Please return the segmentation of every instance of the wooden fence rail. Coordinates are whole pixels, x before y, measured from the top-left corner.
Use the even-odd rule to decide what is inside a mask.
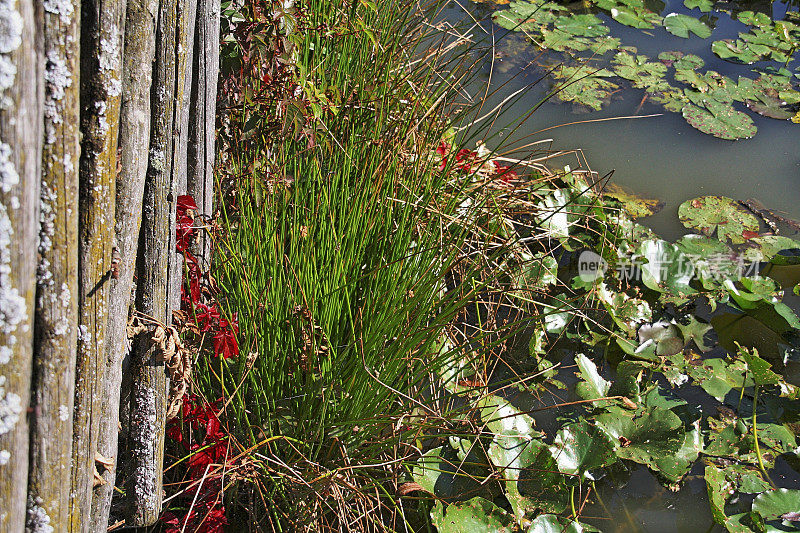
[[[169,384],[163,361],[156,355],[150,333],[129,340],[126,329],[133,312],[170,326],[172,311],[179,306],[183,266],[175,248],[176,200],[180,194],[193,194],[204,213],[212,213],[216,90],[219,67],[219,0],[55,0],[0,0],[0,193],[0,533],[43,530],[99,533],[123,519],[126,526],[151,526],[162,512],[165,409]]]

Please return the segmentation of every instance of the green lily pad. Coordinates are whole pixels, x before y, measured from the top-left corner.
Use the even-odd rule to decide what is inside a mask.
[[[512,531],[511,527],[514,521],[511,515],[486,499],[479,497],[475,497],[465,502],[449,504],[445,507],[439,500],[431,512],[431,520],[440,533],[461,533],[468,531],[491,533],[504,533]]]
[[[606,78],[613,77],[613,73],[606,69],[593,69],[586,67],[563,66],[552,72],[553,77],[561,82],[556,89],[556,97],[565,102],[570,102],[598,110],[609,100],[612,92],[620,87]]]
[[[771,364],[758,356],[758,351],[753,348],[752,353],[746,349],[739,346],[739,355],[746,363],[748,372],[755,385],[769,385],[781,383],[781,377],[771,370]]]
[[[789,105],[776,94],[763,93],[758,95],[756,100],[748,100],[745,102],[748,108],[764,116],[780,120],[789,120],[795,115],[796,105]]]
[[[569,16],[561,16],[556,19],[554,24],[556,28],[575,36],[592,37],[598,37],[606,35],[610,32],[609,28],[605,26],[601,20],[594,15],[590,14],[573,14]]]
[[[769,26],[773,23],[770,17],[765,14],[760,12],[756,13],[752,11],[741,11],[737,16],[737,20],[745,24],[753,26]]]
[[[674,65],[676,69],[694,70],[700,68],[701,68],[705,65],[705,61],[697,55],[691,54],[686,54],[675,63]]]
[[[585,420],[564,427],[559,430],[550,449],[560,472],[571,475],[578,475],[593,478],[590,471],[610,464],[616,461],[614,446],[607,434]]]
[[[661,471],[661,465],[668,458],[674,458],[684,445],[685,434],[682,421],[675,413],[667,409],[652,409],[638,416],[631,412],[618,407],[610,407],[607,412],[596,417],[597,424],[617,443],[616,452],[619,457],[646,465],[655,471]],[[685,469],[678,477],[682,476],[689,465],[684,464]]]
[[[667,66],[660,62],[649,62],[647,56],[641,55],[635,55],[625,52],[618,52],[611,62],[615,64],[614,71],[619,77],[630,80],[635,88],[642,88],[652,92],[670,89],[664,78],[667,70]]]
[[[709,501],[714,521],[726,527],[727,530],[732,533],[749,533],[751,530],[730,517],[725,513],[725,505],[726,501],[734,489],[734,484],[726,478],[724,472],[720,469],[713,465],[707,465],[704,474],[709,497]]]
[[[702,12],[710,12],[712,9],[714,4],[713,0],[684,0],[684,6],[689,9],[698,8]]]
[[[734,109],[730,106],[707,100],[703,108],[691,104],[684,107],[682,113],[685,119],[690,125],[704,133],[723,139],[730,140],[745,139],[753,137],[757,131],[757,128],[749,116]]]
[[[532,522],[526,531],[528,533],[581,533],[591,531],[598,531],[594,528],[586,525],[579,522],[567,519],[551,514],[537,516]]]
[[[745,242],[743,234],[746,231],[757,232],[759,228],[759,220],[734,200],[720,196],[703,196],[684,202],[678,209],[679,218],[685,227],[696,230],[705,235],[710,236],[716,233],[717,238],[721,241],[729,240],[736,245]]]
[[[583,354],[578,354],[575,358],[577,364],[583,381],[576,384],[576,392],[582,399],[593,399],[605,397],[607,394],[611,384],[598,373],[596,365],[587,357]]]
[[[711,48],[714,53],[722,59],[743,64],[752,64],[761,59],[762,55],[756,49],[751,49],[745,41],[742,40],[724,39],[713,42]]]
[[[781,521],[787,526],[796,526],[800,520],[800,490],[781,489],[760,493],[753,502],[752,511],[759,514],[766,521]],[[771,531],[786,531],[782,529],[771,529]]]
[[[618,201],[625,212],[633,219],[643,218],[654,214],[660,211],[664,207],[664,202],[657,199],[652,199],[644,198],[626,190],[618,185],[609,183],[603,191],[603,196]]]
[[[660,239],[651,239],[643,242],[639,248],[639,254],[646,262],[641,265],[642,281],[647,287],[660,292],[668,292],[677,296],[685,296],[697,292],[689,285],[694,274],[694,267],[690,259],[684,255],[676,245]]]
[[[529,513],[539,509],[549,512],[562,512],[567,505],[566,492],[555,491],[551,490],[561,482],[561,476],[556,473],[556,465],[547,446],[541,440],[528,438],[496,436],[487,450],[487,454],[493,464],[498,470],[506,488],[506,496],[516,516],[520,519]]]
[[[712,33],[712,29],[703,22],[693,17],[684,14],[670,13],[663,19],[664,26],[667,31],[679,37],[688,38],[690,33],[692,33],[703,39],[710,37]]]

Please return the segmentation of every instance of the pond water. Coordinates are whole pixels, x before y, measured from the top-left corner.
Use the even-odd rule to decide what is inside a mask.
[[[598,112],[552,99],[515,131],[503,126],[523,116],[552,88],[552,81],[542,79],[547,57],[519,32],[510,32],[490,22],[492,13],[509,7],[490,3],[454,4],[446,11],[448,20],[462,21],[468,16],[480,21],[471,32],[477,40],[495,41],[494,59],[484,61],[481,77],[468,89],[477,95],[494,92],[484,107],[488,111],[519,89],[529,88],[524,97],[504,106],[506,113],[493,128],[503,134],[506,141],[531,142],[543,139],[553,139],[546,147],[553,151],[581,149],[588,166],[602,176],[613,170],[613,181],[641,195],[662,200],[665,206],[659,213],[643,221],[665,239],[674,240],[688,232],[678,221],[677,208],[683,201],[703,195],[723,195],[740,200],[755,199],[773,211],[793,219],[800,219],[800,124],[749,113],[759,131],[753,138],[727,142],[693,129],[679,113],[670,112],[645,97],[642,89],[622,88]],[[630,469],[604,479],[596,485],[600,498],[594,497],[582,512],[582,520],[606,531],[692,532],[725,531],[711,519],[702,462],[696,464],[678,491],[672,493],[645,467],[630,464]],[[748,32],[748,27],[735,19],[736,13],[745,9],[765,13],[775,20],[783,19],[788,11],[797,11],[798,6],[779,2],[717,3],[714,10],[703,19],[714,29],[710,39],[676,37],[659,27],[644,31],[620,25],[601,10],[588,11],[585,5],[569,5],[574,12],[593,12],[610,28],[611,34],[653,60],[664,50],[696,54],[706,61],[705,67],[735,79],[740,76],[755,78],[752,65],[738,65],[720,59],[710,51],[711,42],[720,39],[736,39],[739,32]],[[687,9],[681,0],[645,2],[651,10],[662,15],[675,12],[700,17],[700,12]],[[518,397],[515,402],[525,411],[576,399],[560,396]],[[783,487],[800,488],[798,474],[779,461],[773,474]],[[557,409],[536,417],[540,428],[557,427]],[[656,114],[660,116],[553,127],[573,122],[609,118]],[[556,165],[580,166],[575,154],[550,163]],[[574,366],[558,374],[565,382],[574,381]],[[797,56],[787,64],[791,70],[798,68]],[[517,155],[542,155],[528,152]],[[709,405],[709,414],[717,407]],[[735,108],[745,110],[743,103]]]
[[[668,112],[647,98],[642,105],[644,90],[625,89],[613,94],[610,103],[601,110],[588,112],[554,98],[540,108],[513,134],[514,138],[530,141],[546,138],[552,139],[552,150],[581,149],[592,169],[602,175],[613,170],[613,181],[644,196],[659,198],[666,203],[664,209],[645,222],[666,239],[674,239],[687,232],[677,220],[676,211],[681,202],[702,195],[725,195],[738,200],[756,199],[766,206],[791,218],[800,218],[800,124],[749,113],[759,130],[753,138],[734,141],[718,139],[692,128],[679,113]],[[528,65],[540,59],[541,52],[518,32],[511,32],[487,21],[493,12],[509,6],[483,3],[465,6],[481,24],[472,31],[476,39],[496,40],[495,59],[484,64],[482,84],[489,82],[489,91],[496,91],[483,109],[490,109],[517,90],[530,87],[525,97],[505,106],[508,120],[524,115],[553,85],[547,80],[532,86],[543,74],[543,69]],[[714,31],[710,39],[676,37],[659,27],[645,31],[620,25],[602,12],[596,14],[625,45],[632,45],[653,60],[663,51],[679,51],[698,55],[706,61],[705,69],[714,70],[735,80],[738,76],[757,77],[752,70],[756,66],[770,66],[766,61],[751,65],[738,65],[718,58],[710,50],[712,40],[735,38],[739,32],[746,32],[749,28],[722,11],[712,12]],[[788,9],[796,11],[798,7],[779,2],[771,3],[724,4],[735,12],[745,9],[770,13],[774,19],[783,18]],[[700,15],[685,8],[681,0],[669,0],[650,7],[663,15],[673,12]],[[572,125],[536,132],[570,122],[661,113],[656,117]],[[466,12],[456,5],[448,16],[453,20],[462,20]],[[564,164],[570,163],[575,167],[575,159],[563,158]],[[485,85],[476,85],[475,91],[483,93]],[[796,58],[788,68],[798,68]],[[736,109],[745,109],[744,105],[736,104]]]

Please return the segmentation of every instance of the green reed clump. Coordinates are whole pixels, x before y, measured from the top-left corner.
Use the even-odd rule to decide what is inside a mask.
[[[238,317],[240,353],[236,360],[201,362],[196,375],[206,396],[225,398],[224,416],[261,476],[258,483],[272,523],[312,522],[351,511],[372,526],[382,521],[383,505],[368,513],[363,494],[385,495],[381,477],[396,476],[401,463],[384,460],[398,446],[409,411],[428,412],[421,402],[429,376],[444,361],[443,332],[481,286],[462,256],[479,217],[465,214],[467,177],[449,171],[453,162],[442,172],[436,149],[448,128],[441,112],[457,99],[455,87],[468,70],[462,69],[466,56],[431,53],[422,60],[414,54],[434,44],[425,24],[426,13],[417,3],[389,1],[347,3],[313,0],[301,6],[298,30],[288,37],[290,55],[295,59],[293,85],[266,106],[247,105],[252,94],[264,93],[259,79],[246,89],[245,105],[231,119],[234,127],[263,124],[247,135],[229,149],[221,219],[224,232],[215,249],[215,273],[225,314]],[[467,210],[479,214],[482,203],[473,197]]]

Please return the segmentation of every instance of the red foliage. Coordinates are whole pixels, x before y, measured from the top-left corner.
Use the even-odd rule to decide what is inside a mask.
[[[222,533],[226,524],[225,509],[221,499],[222,487],[220,474],[212,473],[213,466],[226,464],[228,454],[228,442],[217,414],[219,406],[201,401],[196,395],[187,395],[183,397],[182,417],[168,422],[166,429],[167,437],[191,455],[182,465],[186,468],[186,480],[190,482],[203,481],[193,485],[199,493],[192,496],[192,504],[185,516],[180,517],[172,511],[165,512],[161,519],[167,533],[178,533],[185,530],[194,533]],[[191,196],[181,195],[177,200],[176,250],[184,255],[186,267],[186,279],[181,293],[183,309],[195,318],[197,329],[202,333],[208,333],[213,336],[214,356],[228,358],[239,354],[237,337],[239,330],[235,314],[229,320],[222,318],[211,291],[203,287],[209,278],[204,274],[198,261],[189,251],[190,246],[196,241],[198,228],[194,224],[198,207]]]

